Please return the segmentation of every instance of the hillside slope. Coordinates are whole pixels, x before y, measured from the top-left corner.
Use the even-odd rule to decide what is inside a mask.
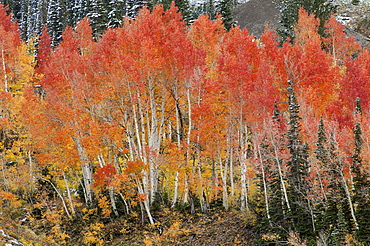
[[[276,7],[272,0],[251,0],[246,3],[242,4],[234,10],[233,15],[234,15],[234,19],[241,28],[247,28],[250,33],[258,37],[262,34],[267,24],[269,24],[270,28],[273,29],[280,27],[279,21],[280,19],[280,12]]]
[[[280,13],[276,6],[272,0],[251,0],[235,8],[233,13],[235,21],[240,28],[247,28],[252,35],[259,37],[263,32],[267,24],[268,24],[271,29],[276,29],[280,27],[279,21],[280,19]],[[340,20],[350,20],[341,22],[346,25],[346,31],[348,35],[353,35],[356,41],[361,43],[362,47],[370,48],[370,37],[366,37],[368,30],[363,33],[359,31],[355,31],[358,27],[361,23],[360,27],[364,26],[367,28],[369,24],[365,26],[363,22],[369,22],[370,18],[370,6],[354,6],[350,4],[343,5],[338,8],[338,14]]]

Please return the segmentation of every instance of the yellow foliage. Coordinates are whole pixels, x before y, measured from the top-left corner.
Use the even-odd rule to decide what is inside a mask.
[[[154,241],[147,235],[146,235],[144,240],[143,241],[146,246],[151,246],[156,245],[152,242]]]
[[[59,224],[56,224],[51,230],[53,237],[54,241],[58,243],[59,245],[63,245],[67,244],[67,243],[66,239],[70,238],[67,234],[63,232]]]
[[[19,66],[18,69],[15,79],[15,83],[10,86],[11,90],[12,91],[14,95],[21,95],[26,84],[30,82],[33,78],[34,74],[35,61],[34,56],[29,52],[33,52],[29,49],[34,46],[34,41],[30,41],[27,45],[23,43],[18,49],[19,56],[17,65]]]
[[[5,191],[0,190],[0,211],[5,214],[9,214],[10,215],[17,212],[19,207],[22,205],[21,201],[19,200],[17,196],[12,193]]]
[[[175,221],[170,227],[169,229],[164,232],[164,236],[172,238],[176,238],[185,234],[187,234],[191,232],[191,230],[186,228],[184,228],[182,227],[182,223],[179,221]]]
[[[53,224],[56,224],[61,222],[62,218],[62,214],[58,211],[52,210],[54,211],[49,210],[45,212],[43,216],[47,221]]]
[[[280,240],[281,238],[278,234],[274,233],[269,233],[262,235],[262,240],[266,241],[267,242],[272,242]]]
[[[354,239],[353,235],[349,234],[346,234],[345,239],[345,245],[348,246],[358,246],[363,245],[361,244]]]
[[[96,224],[91,224],[87,229],[87,231],[84,231],[83,234],[83,241],[84,245],[93,245],[100,246],[104,245],[104,241],[101,236],[102,232],[103,227],[104,229],[104,224],[100,223],[94,223]]]
[[[96,214],[97,210],[96,208],[91,209],[83,208],[82,211],[84,214],[83,219],[85,220],[89,220],[91,215],[92,215]]]
[[[102,208],[102,213],[104,217],[104,218],[108,218],[110,216],[111,212],[111,204],[109,200],[108,202],[108,200],[105,196],[101,198],[98,201],[98,205],[101,210]]]

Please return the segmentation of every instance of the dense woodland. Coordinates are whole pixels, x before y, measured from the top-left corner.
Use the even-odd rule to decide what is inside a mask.
[[[54,245],[105,245],[119,235],[125,235],[124,227],[118,234],[107,234],[105,228],[108,224],[123,218],[127,227],[135,218],[159,231],[157,237],[145,240],[147,244],[164,245],[166,233],[163,222],[153,214],[160,210],[179,211],[190,216],[199,213],[210,215],[216,211],[238,211],[255,229],[253,244],[270,245],[293,243],[304,245],[369,245],[370,241],[370,182],[369,175],[370,53],[343,33],[344,27],[332,16],[325,22],[325,35],[318,35],[320,21],[303,9],[299,9],[299,18],[294,30],[294,40],[280,41],[275,31],[267,29],[259,39],[236,27],[226,31],[219,15],[212,21],[204,14],[188,26],[175,4],[166,10],[162,7],[142,8],[135,19],[125,18],[121,27],[107,29],[100,38],[94,38],[88,17],[79,21],[75,28],[66,27],[56,47],[46,28],[37,39],[22,41],[19,27],[2,6],[0,10],[0,109],[0,208],[1,216],[22,222],[34,231],[45,234],[45,240]],[[176,224],[178,230],[185,229]]]
[[[53,38],[52,45],[56,46],[61,39],[62,33],[66,26],[75,26],[77,22],[85,17],[89,18],[93,31],[95,37],[99,37],[107,28],[114,28],[120,26],[124,17],[135,17],[143,6],[145,6],[152,10],[155,5],[162,4],[166,10],[170,7],[172,0],[52,0],[48,1],[44,0],[2,0],[0,2],[9,8],[9,12],[13,12],[13,18],[18,21],[22,37],[26,41],[41,35],[43,26],[46,25],[49,33]],[[238,4],[237,0],[212,0],[202,1],[176,0],[175,3],[182,13],[183,17],[186,22],[190,23],[199,16],[203,14],[209,14],[212,20],[218,11],[223,16],[225,26],[229,27],[233,24],[231,14],[232,9]]]

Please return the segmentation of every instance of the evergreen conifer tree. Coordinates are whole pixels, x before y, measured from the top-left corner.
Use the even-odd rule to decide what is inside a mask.
[[[24,0],[26,1],[22,1],[22,4],[20,5],[19,16],[19,20],[18,18],[19,23],[19,27],[23,41],[27,39],[27,34],[28,18],[28,14],[29,0]]]
[[[88,14],[95,38],[99,38],[104,32],[108,26],[109,21],[108,16],[108,7],[109,3],[108,0],[92,0],[91,3],[91,8],[89,13]]]
[[[269,188],[270,192],[269,201],[270,212],[272,228],[269,228],[271,232],[277,233],[282,239],[286,239],[289,229],[289,225],[287,216],[289,212],[289,207],[284,196],[284,189],[283,184],[286,183],[286,179],[285,175],[282,170],[283,163],[283,159],[279,155],[279,151],[284,151],[285,137],[283,124],[281,114],[275,101],[273,114],[272,116],[273,126],[271,139],[272,143],[268,146],[269,150],[270,157],[271,167],[268,171],[269,175]]]
[[[299,111],[299,107],[294,90],[292,81],[288,81],[289,113],[288,131],[287,134],[288,143],[287,147],[290,153],[290,157],[287,164],[288,172],[287,178],[289,187],[289,196],[291,208],[289,215],[292,225],[294,231],[299,233],[302,238],[312,238],[314,235],[314,225],[312,219],[312,207],[308,198],[309,185],[307,181],[309,164],[308,157],[308,148],[307,144],[302,142],[300,133],[301,129]]]
[[[62,20],[62,10],[61,1],[59,0],[51,0],[49,4],[47,18],[47,26],[50,34],[53,38],[52,42],[52,46],[55,47],[58,45],[61,40],[64,27]]]
[[[126,14],[126,5],[125,7],[126,1],[122,0],[110,0],[109,5],[108,22],[107,26],[110,28],[114,28],[119,26],[122,24],[123,18]]]
[[[233,15],[232,12],[235,7],[236,7],[237,3],[235,0],[221,0],[218,5],[217,8],[218,13],[220,13],[222,17],[224,26],[226,30],[230,30],[234,25],[235,27],[235,23],[233,19]]]
[[[90,5],[90,1],[88,0],[75,0],[73,4],[71,4],[72,16],[72,21],[75,25],[79,20],[81,20],[88,14]]]
[[[183,18],[187,23],[191,22],[192,17],[191,12],[191,10],[189,0],[174,0],[175,4],[179,9],[179,10],[182,14]]]
[[[369,192],[370,182],[368,176],[368,174],[364,171],[362,155],[362,148],[363,144],[361,122],[360,122],[362,115],[362,110],[359,97],[356,99],[355,118],[357,121],[354,128],[354,149],[352,157],[352,163],[351,170],[354,176],[353,179],[354,186],[354,190],[353,199],[356,205],[356,209],[355,212],[358,224],[358,227],[356,233],[358,240],[366,245],[370,245],[370,237],[369,233],[370,229],[370,220],[369,216],[370,212],[370,207]]]
[[[329,207],[326,214],[326,221],[327,225],[333,225],[331,233],[335,236],[338,241],[338,245],[344,245],[342,244],[345,240],[346,234],[351,233],[354,225],[353,226],[354,221],[352,219],[350,211],[351,211],[348,199],[346,195],[344,182],[346,182],[343,178],[343,168],[341,162],[338,158],[339,155],[337,149],[335,140],[333,134],[331,134],[328,152],[329,160],[329,184],[327,188],[329,189],[328,202],[329,200],[328,207]]]
[[[134,18],[139,12],[141,8],[145,6],[149,7],[153,6],[152,2],[150,2],[150,5],[148,0],[127,0],[127,16]]]
[[[323,170],[323,176],[326,177],[328,185],[325,187],[327,200],[325,202],[321,202],[316,208],[318,214],[316,216],[316,229],[319,231],[324,231],[330,234],[331,245],[343,245],[346,236],[351,230],[353,223],[351,220],[350,208],[343,184],[344,181],[342,175],[343,168],[340,163],[336,149],[336,143],[333,134],[330,135],[329,140],[326,134],[325,126],[321,118],[318,129],[318,137],[316,145],[317,146],[315,152],[317,160],[319,160]]]
[[[210,19],[215,19],[217,12],[216,6],[218,5],[217,2],[218,1],[210,0],[206,0],[206,1],[198,5],[193,12],[193,19],[197,19],[199,16],[204,14],[208,15]]]

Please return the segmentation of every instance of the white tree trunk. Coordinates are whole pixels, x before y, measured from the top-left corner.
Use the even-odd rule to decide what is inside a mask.
[[[76,145],[79,156],[81,162],[81,166],[83,177],[85,195],[87,204],[92,204],[93,198],[92,181],[93,183],[92,172],[91,167],[87,157],[81,144],[80,139],[78,136],[74,136],[73,138]]]
[[[226,211],[227,209],[228,211],[228,198],[227,181],[227,172],[228,168],[227,165],[227,161],[225,161],[225,167],[223,168],[221,157],[219,161],[220,169],[220,173],[222,180],[223,199],[223,205]]]
[[[273,140],[271,141],[274,149],[276,164],[277,162],[279,178],[281,185],[282,190],[286,205],[287,205],[288,211],[291,211],[291,209],[287,193],[287,190],[285,184],[283,175],[282,170],[278,153],[277,148]]]
[[[257,149],[259,157],[262,173],[263,185],[264,192],[265,206],[267,218],[270,226],[272,227],[270,212],[269,207],[268,192],[267,187],[266,176],[264,166],[260,149],[257,146]]]
[[[174,194],[173,202],[172,203],[171,208],[174,208],[177,202],[178,195],[178,191],[179,173],[180,172],[176,171],[175,181]]]
[[[150,224],[154,225],[154,221],[151,214],[150,209],[150,205],[149,198],[147,192],[145,192],[145,191],[140,183],[140,181],[137,182],[138,188],[138,190],[139,194],[144,195],[146,198],[143,202],[145,210],[147,214]],[[143,185],[145,185],[144,183]]]
[[[342,171],[341,173],[342,181],[343,187],[344,187],[348,202],[349,202],[350,209],[352,218],[354,222],[356,229],[359,229],[358,223],[356,218],[353,204],[347,182],[344,176]]]
[[[53,188],[56,192],[58,196],[59,196],[61,200],[65,211],[68,217],[72,217],[71,216],[68,209],[64,198],[59,191],[52,182],[48,179],[42,177],[38,177],[41,179],[48,182]]]
[[[4,77],[4,91],[7,92],[8,92],[8,76],[6,70],[5,54],[5,52],[3,48],[2,51],[2,62]]]
[[[73,215],[74,213],[75,215],[75,211],[72,197],[70,191],[68,181],[65,175],[65,173],[66,172],[62,171],[63,177],[66,187],[67,194],[71,209]]]
[[[116,205],[114,194],[114,189],[113,187],[109,187],[109,192],[110,200],[112,205],[112,209],[116,217],[120,216],[119,215]]]

